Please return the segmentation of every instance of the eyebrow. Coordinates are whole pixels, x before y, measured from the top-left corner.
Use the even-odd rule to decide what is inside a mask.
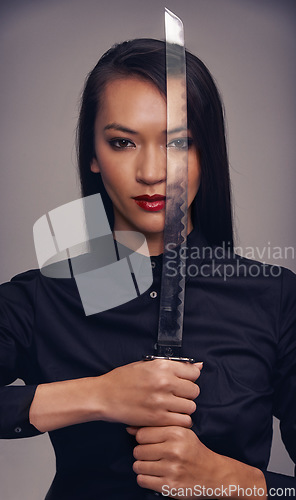
[[[106,125],[104,128],[104,130],[114,129],[115,130],[121,131],[125,133],[134,134],[134,135],[138,133],[137,132],[122,125],[117,123],[113,123]]]
[[[187,134],[188,130],[188,129],[184,127],[178,127],[169,131],[165,131],[164,130],[165,134],[167,132],[168,136],[169,135],[185,131]]]
[[[137,132],[123,125],[114,122],[109,124],[104,127],[104,130],[109,130],[111,129],[120,131],[126,133],[135,135],[139,132]],[[176,128],[169,131],[164,130],[163,133],[169,135],[185,131],[186,132],[188,132],[188,129],[184,127],[176,127]]]

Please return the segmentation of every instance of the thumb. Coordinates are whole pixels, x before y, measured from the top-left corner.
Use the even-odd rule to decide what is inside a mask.
[[[202,370],[203,366],[203,362],[196,362],[198,363],[194,363],[196,367],[197,366],[199,369],[200,370]]]
[[[130,435],[134,435],[135,436],[139,428],[140,427],[132,426],[128,426],[127,428],[126,426],[126,430]]]

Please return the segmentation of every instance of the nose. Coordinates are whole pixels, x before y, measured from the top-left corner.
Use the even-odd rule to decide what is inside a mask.
[[[158,146],[152,146],[143,148],[138,158],[138,161],[136,175],[136,180],[140,183],[148,185],[160,184],[166,181],[166,152],[162,150],[162,148]]]

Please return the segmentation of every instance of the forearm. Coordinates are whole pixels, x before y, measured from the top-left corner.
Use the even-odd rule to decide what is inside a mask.
[[[37,429],[42,432],[50,431],[64,427],[94,420],[99,420],[103,418],[103,398],[101,398],[101,406],[100,403],[101,377],[93,378],[92,377],[42,384],[38,386],[30,408],[29,416],[30,422]]]
[[[140,361],[116,368],[107,373],[100,376],[42,384],[38,386],[30,408],[29,418],[32,425],[41,432],[49,431],[68,426],[95,420],[102,420],[112,422],[120,422],[128,425],[141,426],[158,425],[161,421],[166,425],[178,425],[190,428],[192,422],[190,415],[195,411],[196,405],[193,401],[200,391],[194,382],[200,373],[199,367],[195,365],[187,365],[172,361],[155,360],[150,362]]]

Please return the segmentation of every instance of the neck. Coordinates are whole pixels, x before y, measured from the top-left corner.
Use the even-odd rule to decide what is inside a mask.
[[[136,252],[149,257],[152,256],[156,256],[162,253],[164,248],[163,236],[163,232],[157,233],[141,233],[133,231],[116,230],[115,227],[113,234],[114,239],[121,244],[130,249]]]
[[[126,246],[145,255],[150,256],[158,256],[164,252],[164,231],[157,233],[142,233],[145,237],[147,244],[146,248],[139,249],[139,240],[137,237],[133,242],[130,240],[125,242]],[[193,230],[193,226],[190,218],[188,220],[187,235]]]
[[[164,251],[164,233],[163,231],[155,233],[148,232],[143,234],[146,240],[147,245],[141,246],[142,244],[141,240],[136,232],[130,231],[117,230],[116,226],[115,224],[114,231],[114,238],[121,243],[129,248],[135,251],[144,255],[151,256],[156,256],[162,254]],[[193,227],[191,217],[188,217],[187,235],[192,231]]]
[[[164,233],[162,232],[160,233],[150,233],[145,235],[150,256],[156,256],[162,254],[164,250]]]

